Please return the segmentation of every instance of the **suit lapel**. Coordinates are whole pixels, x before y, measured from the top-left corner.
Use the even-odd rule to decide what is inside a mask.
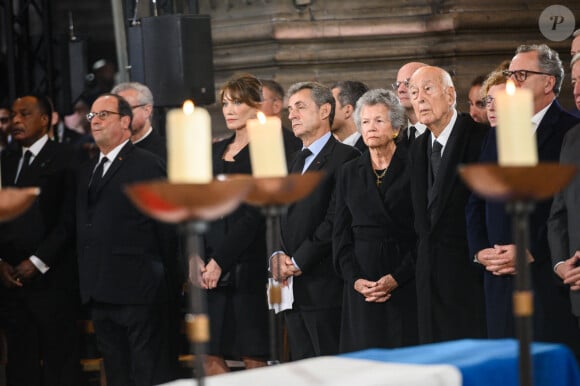
[[[324,167],[332,153],[333,150],[337,142],[335,138],[331,135],[329,139],[325,145],[319,153],[314,159],[309,166],[306,171],[316,171],[320,170]]]
[[[415,214],[417,223],[420,224],[423,229],[429,229],[427,205],[428,201],[427,195],[428,189],[428,182],[429,164],[427,160],[427,154],[428,142],[430,139],[430,132],[427,130],[415,140],[416,142],[411,149],[413,154],[412,158],[413,166],[413,174],[411,180],[411,184],[413,193],[414,207],[417,211]]]
[[[536,131],[536,139],[539,153],[544,144],[549,141],[550,137],[556,132],[553,129],[557,122],[560,111],[562,110],[557,100],[554,101],[544,116],[538,127]]]
[[[446,145],[439,170],[439,175],[433,187],[435,191],[431,196],[431,200],[428,205],[430,211],[432,211],[431,216],[432,227],[436,223],[442,212],[457,177],[457,166],[463,158],[463,154],[466,148],[465,143],[467,136],[462,124],[463,118],[459,114],[453,128],[452,132]]]
[[[95,196],[97,198],[104,186],[106,186],[116,173],[124,162],[125,158],[130,152],[134,150],[134,145],[129,141],[121,150],[114,160],[109,160],[112,162],[109,168],[103,177],[97,189]],[[87,185],[87,192],[88,190],[88,183]],[[91,173],[93,169],[92,168]]]
[[[35,156],[33,160],[30,164],[28,168],[24,169],[19,176],[17,186],[29,186],[34,185],[38,183],[38,178],[42,173],[50,164],[54,155],[54,148],[55,144],[49,140],[42,148],[39,153]]]

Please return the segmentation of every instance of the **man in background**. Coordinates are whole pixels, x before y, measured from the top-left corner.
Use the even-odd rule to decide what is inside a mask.
[[[267,116],[274,116],[282,118],[282,113],[284,102],[284,89],[278,82],[268,79],[260,79],[262,86],[262,100],[261,111]],[[286,154],[291,155],[295,154],[302,146],[300,139],[295,136],[292,131],[282,126],[283,140]]]
[[[485,103],[482,99],[481,94],[481,88],[486,77],[485,75],[478,75],[472,82],[468,93],[469,113],[472,118],[475,122],[481,123],[489,125]]]
[[[367,148],[355,123],[353,115],[358,99],[369,89],[364,83],[357,81],[341,81],[332,85],[331,89],[336,102],[336,107],[334,121],[331,129],[334,136],[337,140],[345,144],[356,147],[362,153]]]
[[[133,118],[131,128],[131,142],[138,147],[145,149],[155,154],[165,161],[167,158],[167,149],[165,139],[152,127],[151,122],[154,101],[152,93],[148,87],[138,82],[131,82],[129,83],[122,83],[115,86],[111,91],[111,93],[119,95],[125,99],[130,104],[133,114]]]
[[[425,132],[426,126],[419,121],[412,105],[409,93],[409,81],[414,72],[421,67],[428,66],[424,63],[418,62],[408,62],[399,69],[397,76],[396,81],[392,86],[400,100],[401,104],[405,109],[408,119],[408,123],[406,127],[401,129],[399,136],[399,144],[408,147],[417,137]]]

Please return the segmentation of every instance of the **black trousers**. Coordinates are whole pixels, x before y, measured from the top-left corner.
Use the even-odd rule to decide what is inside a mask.
[[[330,308],[307,311],[293,309],[284,312],[289,341],[292,360],[296,360],[325,355],[336,355],[339,351],[339,344],[341,313],[341,308]]]
[[[163,321],[167,314],[167,308],[162,304],[124,305],[97,303],[91,303],[91,316],[95,329],[97,344],[103,358],[108,386],[149,386],[171,380],[173,375],[170,362],[161,355],[167,355],[167,350],[163,346],[164,342],[168,335],[167,329],[170,324]]]
[[[79,354],[78,346],[79,330],[77,326],[78,298],[74,292],[58,289],[24,287],[13,289],[0,288],[0,325],[6,334],[9,359],[7,363],[6,374],[8,386],[73,386],[79,384],[80,374]]]

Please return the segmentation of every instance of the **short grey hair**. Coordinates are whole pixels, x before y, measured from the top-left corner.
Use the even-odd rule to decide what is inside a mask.
[[[330,88],[320,83],[316,82],[299,82],[290,86],[287,92],[287,98],[289,99],[291,96],[304,89],[310,89],[312,98],[316,104],[320,108],[324,104],[329,103],[331,106],[331,110],[329,116],[329,124],[331,128],[334,120],[335,110],[335,105],[336,105],[334,97]]]
[[[117,85],[111,90],[111,94],[117,94],[120,92],[130,90],[135,90],[138,94],[137,98],[139,104],[143,104],[154,105],[154,101],[152,93],[150,89],[145,85],[138,82],[125,82]]]
[[[534,44],[530,45],[521,45],[516,49],[516,54],[528,52],[538,52],[538,64],[541,71],[549,74],[555,77],[555,84],[553,89],[554,95],[559,95],[564,78],[564,69],[558,53],[545,44]]]
[[[578,54],[575,54],[570,63],[570,68],[572,68],[576,62],[580,61],[580,53],[576,53]]]
[[[383,105],[387,107],[389,111],[388,115],[391,125],[395,130],[399,130],[406,125],[407,121],[405,109],[400,103],[399,99],[394,92],[386,89],[371,89],[361,96],[357,102],[354,115],[354,120],[360,132],[361,130],[361,115],[363,107],[378,105]]]

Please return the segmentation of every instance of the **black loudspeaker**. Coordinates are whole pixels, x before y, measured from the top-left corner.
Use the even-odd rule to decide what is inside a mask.
[[[140,25],[130,27],[128,34],[131,71],[131,80],[146,84],[152,91],[156,105],[162,107],[181,106],[184,100],[191,99],[198,105],[212,104],[215,100],[212,44],[210,19],[208,15],[181,15],[175,14],[143,18]]]
[[[70,114],[73,109],[73,105],[82,94],[84,90],[88,64],[87,53],[87,45],[84,39],[75,38],[75,40],[70,40],[67,36],[57,40],[54,51],[56,60],[54,65],[56,74],[55,87],[56,91],[53,102],[57,110],[62,114]]]

